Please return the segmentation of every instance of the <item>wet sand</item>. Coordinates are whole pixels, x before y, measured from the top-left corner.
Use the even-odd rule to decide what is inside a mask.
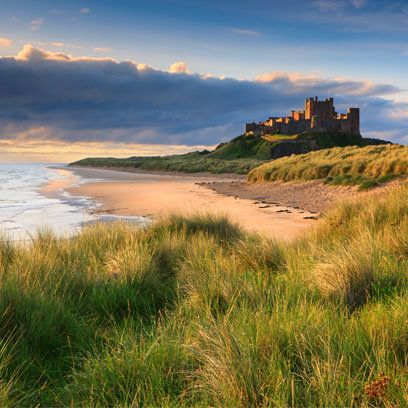
[[[230,176],[226,177],[207,175],[166,175],[120,172],[111,170],[83,168],[68,168],[75,175],[86,178],[89,182],[76,187],[71,187],[66,189],[70,194],[89,197],[101,205],[95,210],[104,213],[130,216],[134,215],[145,216],[156,219],[171,213],[193,214],[197,212],[223,214],[228,216],[247,230],[256,232],[271,237],[290,240],[300,235],[315,223],[316,214],[311,212],[293,208],[283,205],[269,205],[252,200],[219,194],[201,183],[221,182],[228,183],[242,181],[242,177],[237,177],[233,181]]]
[[[60,196],[61,191],[65,189],[78,184],[80,179],[80,177],[71,171],[61,168],[54,168],[55,171],[60,175],[65,178],[50,181],[43,186],[40,190],[41,194],[47,197],[52,198]]]

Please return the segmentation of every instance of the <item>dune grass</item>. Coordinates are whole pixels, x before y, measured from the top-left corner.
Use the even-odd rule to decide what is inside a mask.
[[[45,230],[26,247],[5,243],[0,244],[0,373],[0,397],[3,407],[19,406],[238,407],[407,407],[408,292],[408,186],[403,186],[379,200],[369,199],[336,207],[305,237],[293,243],[282,243],[247,234],[223,217],[203,215],[187,218],[175,215],[144,230],[125,224],[93,225],[71,239],[56,238]]]
[[[374,186],[393,177],[404,176],[408,174],[408,146],[394,145],[379,145],[377,146],[332,148],[295,156],[284,157],[264,164],[252,170],[248,175],[248,180],[253,183],[275,181],[293,181],[321,179],[330,184],[360,184],[363,189]]]

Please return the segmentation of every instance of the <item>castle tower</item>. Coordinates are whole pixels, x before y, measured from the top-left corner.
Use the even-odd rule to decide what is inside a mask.
[[[315,100],[317,100],[317,96],[316,99],[312,98],[309,98],[305,100],[305,119],[310,120],[314,114]]]
[[[309,98],[305,100],[305,119],[311,120],[314,115],[319,115],[321,120],[331,120],[335,119],[336,115],[334,104],[334,99],[332,98],[326,99],[319,102],[318,97],[313,98]]]
[[[349,108],[347,116],[349,120],[350,126],[350,132],[359,135],[360,133],[360,109],[358,108]]]

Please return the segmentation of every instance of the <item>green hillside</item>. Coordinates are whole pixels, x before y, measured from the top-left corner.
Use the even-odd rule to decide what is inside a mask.
[[[316,150],[324,149],[339,146],[363,146],[368,143],[377,143],[382,141],[370,141],[358,135],[334,132],[310,132],[297,135],[268,135],[264,136],[241,135],[226,143],[222,143],[213,151],[192,152],[188,154],[150,157],[132,157],[124,159],[108,158],[88,158],[71,163],[70,165],[108,168],[139,169],[149,171],[167,171],[193,173],[201,172],[246,174],[251,170],[266,161],[294,154],[301,154]]]
[[[271,142],[260,137],[241,135],[231,140],[230,142],[223,144],[214,151],[208,154],[209,157],[221,159],[231,159],[252,158],[260,160],[267,160],[271,158],[271,153],[277,142]]]
[[[308,132],[298,135],[268,135],[264,137],[260,136],[244,135],[239,136],[224,144],[208,155],[210,157],[224,159],[253,158],[260,160],[268,160],[279,157],[289,154],[304,153],[308,151],[338,146],[342,147],[351,145],[358,146],[364,146],[364,140],[361,136],[347,133],[331,132]],[[285,149],[281,149],[284,145]]]

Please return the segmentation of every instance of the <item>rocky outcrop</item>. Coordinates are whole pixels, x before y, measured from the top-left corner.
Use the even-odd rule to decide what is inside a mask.
[[[310,152],[316,150],[320,149],[315,140],[309,140],[294,140],[282,141],[276,144],[271,150],[271,159],[274,159],[295,154],[302,154]]]

